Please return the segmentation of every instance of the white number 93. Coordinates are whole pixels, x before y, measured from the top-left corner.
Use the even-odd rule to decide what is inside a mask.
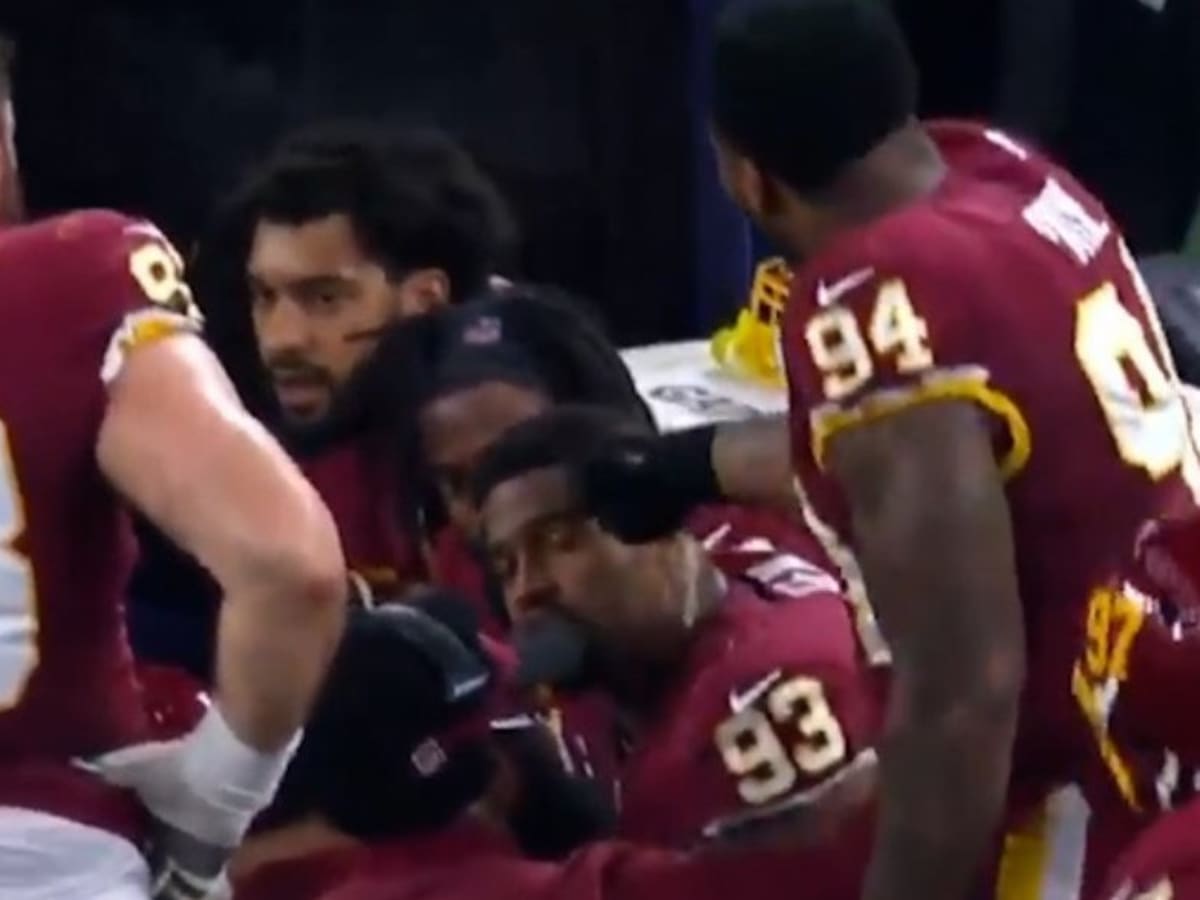
[[[848,748],[843,731],[831,709],[820,680],[796,675],[779,683],[766,693],[764,708],[750,704],[721,723],[715,730],[714,739],[727,771],[736,778],[738,794],[747,804],[760,805],[777,799],[795,788],[801,776],[812,778],[822,775],[844,760]],[[792,739],[780,733],[785,732],[797,736]]]

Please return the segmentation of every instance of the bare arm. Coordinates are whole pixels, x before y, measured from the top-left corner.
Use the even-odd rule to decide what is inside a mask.
[[[722,492],[729,500],[750,505],[764,505],[795,511],[797,503],[792,483],[793,473],[789,425],[786,416],[766,416],[759,418],[721,425],[717,429],[712,449],[712,461]]]
[[[886,737],[882,754],[881,813],[864,896],[872,900],[892,897],[959,900],[966,895],[1003,811],[1025,665],[1023,626],[1008,508],[987,430],[976,407],[966,402],[941,400],[836,434],[829,449],[830,466],[847,495],[868,594],[893,652],[894,668]]]
[[[97,448],[100,466],[118,490],[211,572],[224,591],[218,638],[218,694],[222,711],[236,735],[256,749],[272,751],[285,743],[302,723],[340,637],[346,592],[345,568],[335,527],[323,503],[279,446],[244,409],[215,358],[198,337],[178,334],[132,350],[110,387],[110,397]]]

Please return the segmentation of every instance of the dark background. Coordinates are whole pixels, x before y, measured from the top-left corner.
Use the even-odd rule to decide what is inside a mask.
[[[522,220],[524,239],[516,270],[528,277],[562,283],[597,301],[621,340],[632,343],[699,333],[727,314],[743,288],[747,262],[746,235],[717,192],[702,139],[704,39],[717,0],[413,0],[377,3],[323,0],[110,0],[104,3],[0,0],[0,19],[21,43],[17,75],[18,139],[31,205],[38,211],[102,204],[151,215],[184,247],[196,236],[216,198],[285,128],[331,114],[438,123],[463,141],[504,188]],[[1200,166],[1200,23],[1200,3],[1172,0],[1157,15],[1139,0],[895,0],[923,70],[926,114],[989,115],[1058,152],[1108,202],[1144,253],[1175,249],[1195,207]]]

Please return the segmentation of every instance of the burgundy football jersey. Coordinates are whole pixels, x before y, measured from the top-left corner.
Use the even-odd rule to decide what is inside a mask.
[[[1181,776],[1189,769],[1200,767],[1200,717],[1191,713],[1200,706],[1200,629],[1194,624],[1170,623],[1152,610],[1135,607],[1126,600],[1133,621],[1128,636],[1128,662],[1121,681],[1113,685],[1108,730],[1112,736],[1114,748],[1124,756],[1137,756],[1133,748],[1142,747],[1151,754],[1150,765],[1130,768],[1141,797],[1152,797],[1161,788],[1156,805],[1169,808],[1179,800],[1175,787],[1195,788],[1181,782]],[[1123,637],[1115,626],[1108,630],[1114,640]]]
[[[780,600],[840,589],[836,571],[818,540],[805,526],[783,514],[768,509],[730,504],[701,506],[687,519],[686,529],[700,542],[715,565],[727,576],[750,582],[767,598]],[[471,553],[457,528],[448,525],[436,535],[432,543],[432,576],[436,584],[460,591],[472,601],[483,622],[483,631],[493,637],[503,636],[509,630],[487,595],[487,582],[477,556]]]
[[[1151,814],[1174,807],[1196,795],[1200,762],[1200,718],[1190,712],[1200,706],[1200,516],[1156,521],[1141,531],[1133,560],[1090,599],[1086,626],[1087,648],[1074,676],[1081,682],[1090,664],[1102,672],[1099,726],[1106,762],[1128,794],[1138,799],[1140,812]],[[1105,670],[1097,665],[1099,656],[1112,661]]]
[[[1108,875],[1107,886],[1097,895],[1105,900],[1200,900],[1200,801],[1194,801],[1181,809],[1162,817],[1139,836],[1135,843],[1122,854]]]
[[[349,568],[365,582],[379,599],[395,598],[414,583],[424,580],[424,565],[417,544],[398,524],[396,494],[398,487],[368,441],[356,440],[339,444],[314,457],[300,460],[299,465],[329,508],[337,526]]]
[[[817,538],[804,525],[781,513],[769,509],[730,504],[701,506],[687,519],[686,528],[702,545],[715,566],[726,576],[748,582],[767,600],[787,600],[841,589],[834,567]]]
[[[622,773],[619,836],[630,841],[685,849],[730,827],[768,820],[795,805],[820,805],[823,790],[849,768],[873,764],[874,745],[880,732],[884,693],[883,674],[867,666],[844,595],[827,591],[780,603],[765,602],[746,585],[733,584],[717,613],[699,625],[684,662],[672,676],[636,741]],[[855,896],[865,854],[867,829],[856,829],[852,840],[823,844],[812,852],[795,851],[793,875],[800,876],[817,857],[847,857],[850,883],[821,883],[823,896]]]
[[[462,820],[431,836],[397,840],[371,848],[357,870],[344,884],[320,896],[321,900],[527,900],[721,900],[742,896],[759,900],[793,900],[798,883],[786,875],[795,869],[783,853],[777,853],[752,870],[743,854],[731,852],[690,855],[615,841],[584,845],[559,864],[522,859],[515,846],[502,835],[470,820]],[[801,885],[816,896],[832,896],[815,890],[821,878]],[[311,895],[296,893],[298,900]]]
[[[265,864],[233,880],[235,900],[315,900],[344,885],[352,878],[356,868],[367,855],[366,851],[355,845],[330,849]]]
[[[67,761],[135,742],[145,736],[147,724],[123,627],[123,593],[135,550],[121,503],[99,470],[94,451],[107,400],[105,381],[117,375],[126,351],[162,335],[199,329],[199,319],[185,284],[178,255],[155,227],[108,211],[84,211],[0,232],[0,294],[4,299],[4,325],[0,333],[0,597],[0,753],[6,761],[0,781],[0,804],[26,805],[91,821],[96,805],[82,793],[104,790],[71,771]],[[52,789],[57,778],[67,787],[61,792]]]
[[[183,737],[195,728],[203,717],[211,700],[206,688],[186,671],[177,667],[139,662],[136,669],[136,676],[142,692],[142,703],[147,715],[149,738],[156,741],[169,741]]]
[[[844,573],[877,660],[887,659],[863,590],[846,503],[824,466],[830,438],[840,431],[923,402],[952,397],[976,403],[992,425],[997,461],[1005,473],[1028,641],[1028,678],[1014,758],[1013,796],[1037,797],[1052,783],[1071,781],[1097,755],[1111,769],[1102,741],[1102,686],[1113,660],[1097,651],[1086,657],[1084,625],[1092,591],[1129,555],[1138,526],[1153,516],[1195,508],[1197,459],[1175,373],[1147,291],[1116,226],[1097,202],[1063,170],[1002,134],[969,124],[943,123],[929,127],[950,169],[939,188],[923,199],[833,239],[795,275],[783,329],[797,485],[808,521]],[[1087,781],[1092,805],[1116,802],[1108,794],[1118,789],[1128,804],[1141,802],[1114,778]]]
[[[775,512],[736,505],[715,505],[700,508],[687,520],[687,530],[699,541],[713,562],[726,576],[751,586],[762,597],[776,602],[840,592],[840,584],[819,542],[805,527]],[[584,695],[548,696],[539,714],[557,741],[564,768],[575,774],[590,777],[608,786],[617,779],[615,706],[609,698],[593,691]],[[485,583],[478,559],[466,551],[465,543],[454,528],[443,529],[435,544],[435,575],[441,583],[469,591],[474,588],[475,603],[486,608]]]
[[[473,553],[462,533],[454,525],[446,525],[431,540],[430,576],[434,584],[456,591],[471,602],[480,620],[482,632],[497,639],[506,639],[509,631],[509,624],[501,609],[496,608],[501,599],[489,596],[489,585],[484,570],[477,554]]]

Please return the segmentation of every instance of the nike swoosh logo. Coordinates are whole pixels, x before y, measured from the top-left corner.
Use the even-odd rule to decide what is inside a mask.
[[[712,552],[725,538],[732,530],[732,524],[726,521],[702,540],[701,544],[705,552]]]
[[[510,731],[521,731],[537,727],[538,723],[534,717],[527,714],[519,714],[495,719],[489,721],[490,730],[505,732]]]
[[[776,669],[744,691],[731,690],[729,696],[730,709],[735,715],[740,713],[751,706],[776,684],[783,676],[782,670]]]
[[[854,272],[828,285],[822,279],[817,286],[817,304],[822,307],[830,305],[838,301],[843,296],[871,280],[875,274],[875,270],[871,268],[865,268]]]

